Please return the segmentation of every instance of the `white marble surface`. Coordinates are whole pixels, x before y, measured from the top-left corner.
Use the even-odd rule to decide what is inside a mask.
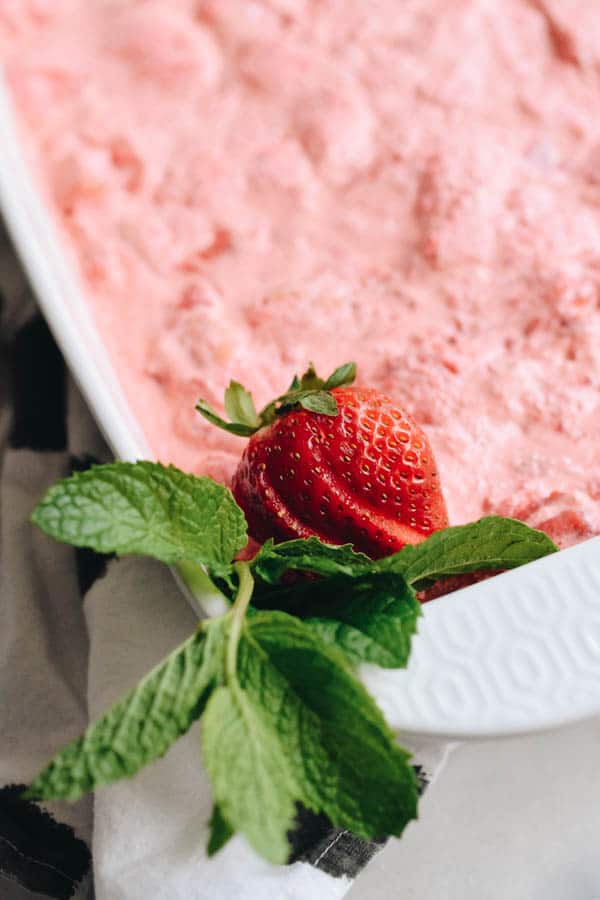
[[[500,741],[463,744],[456,748],[444,770],[421,802],[421,820],[410,826],[402,841],[392,841],[357,880],[347,900],[600,900],[600,717],[560,731]]]

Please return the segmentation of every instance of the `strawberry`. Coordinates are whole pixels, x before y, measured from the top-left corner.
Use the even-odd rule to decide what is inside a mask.
[[[233,381],[226,392],[225,408],[233,421],[225,422],[201,400],[196,407],[207,419],[233,433],[250,437],[232,481],[234,497],[246,514],[250,535],[260,543],[271,537],[278,541],[315,536],[330,544],[352,543],[356,549],[376,559],[396,551],[405,545],[418,543],[433,531],[448,526],[447,513],[431,448],[425,434],[406,411],[376,390],[352,386],[356,366],[348,364],[337,369],[327,381],[320,380],[311,366],[301,379],[295,378],[288,392],[257,414],[251,395]]]

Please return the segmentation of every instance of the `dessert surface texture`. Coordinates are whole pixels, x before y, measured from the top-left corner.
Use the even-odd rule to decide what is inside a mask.
[[[289,371],[304,371],[309,360],[328,372],[343,359],[357,360],[361,383],[394,397],[425,430],[435,453],[452,524],[492,513],[513,516],[545,530],[562,545],[600,533],[600,35],[596,4],[550,0],[369,2],[358,0],[149,0],[145,2],[24,0],[0,5],[0,55],[17,114],[23,148],[80,275],[93,315],[157,459],[229,482],[244,446],[240,438],[211,427],[193,409],[199,395],[219,407],[223,386],[231,377],[245,383],[260,404],[284,390]]]

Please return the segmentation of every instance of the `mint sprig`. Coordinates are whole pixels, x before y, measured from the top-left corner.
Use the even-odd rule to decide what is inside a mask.
[[[447,575],[483,569],[506,569],[536,559],[557,549],[545,535],[513,520],[494,517],[436,533],[422,543],[375,562],[347,546],[331,547],[313,538],[263,546],[251,564],[233,562],[246,540],[245,519],[229,491],[220,485],[155,463],[139,462],[95,467],[53,486],[33,513],[32,520],[55,539],[105,552],[145,554],[195,573],[211,586],[209,575],[218,579],[233,606],[223,616],[200,623],[198,630],[76,740],[56,755],[29,787],[29,797],[74,799],[99,786],[132,775],[161,755],[201,717],[203,757],[213,788],[215,804],[210,826],[209,853],[217,852],[236,831],[242,832],[256,849],[272,862],[284,862],[289,854],[288,837],[299,804],[328,816],[332,823],[368,838],[400,833],[416,812],[416,783],[407,753],[398,747],[377,706],[356,677],[351,665],[364,660],[389,668],[406,665],[420,610],[414,590]],[[237,386],[227,401],[228,414],[251,422],[253,408]],[[297,378],[288,393],[309,389]],[[344,380],[350,373],[341,371],[331,379]],[[317,377],[309,371],[307,385]]]
[[[352,384],[356,376],[356,365],[352,361],[339,367],[326,379],[320,378],[311,364],[301,378],[295,376],[288,390],[257,412],[252,395],[238,382],[232,380],[225,392],[224,405],[229,421],[221,417],[203,398],[197,401],[196,410],[213,425],[238,436],[249,437],[261,428],[274,422],[277,417],[285,414],[295,407],[330,416],[338,416],[337,402],[331,392],[334,388]]]
[[[285,863],[289,854],[288,833],[293,825],[298,803],[328,816],[334,824],[366,837],[400,833],[416,812],[416,780],[407,753],[399,748],[372,698],[354,676],[339,650],[326,646],[308,625],[282,612],[258,612],[246,617],[254,583],[247,563],[235,563],[239,591],[230,613],[202,624],[200,630],[162,662],[125,697],[55,757],[30,785],[26,795],[33,799],[75,799],[98,786],[135,774],[142,766],[163,755],[171,744],[201,716],[203,759],[212,784],[216,808],[211,823],[210,850],[215,853],[236,830],[244,834],[255,849],[272,862]]]
[[[32,521],[54,539],[80,547],[90,548],[102,553],[115,553],[120,556],[133,554],[151,556],[169,565],[182,560],[190,560],[207,566],[215,574],[227,574],[231,569],[231,560],[247,543],[246,519],[228,489],[209,478],[184,473],[174,467],[144,461],[135,463],[121,462],[96,466],[75,474],[51,487],[32,514]]]
[[[373,700],[348,669],[338,651],[327,648],[305,624],[282,612],[261,613],[246,619],[241,629],[235,669],[227,668],[226,684],[214,691],[203,719],[203,755],[220,813],[231,828],[243,832],[254,848],[272,862],[285,862],[289,852],[287,833],[293,826],[297,802],[316,812],[324,812],[332,823],[366,837],[385,834],[400,834],[408,821],[416,815],[417,783],[407,753],[399,748]]]

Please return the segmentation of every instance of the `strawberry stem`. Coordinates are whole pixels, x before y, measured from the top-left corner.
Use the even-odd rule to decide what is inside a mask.
[[[252,395],[237,381],[231,381],[225,393],[224,406],[230,421],[223,419],[204,399],[199,399],[195,409],[212,424],[238,436],[249,437],[261,428],[273,423],[277,416],[285,415],[297,406],[312,412],[333,417],[338,415],[337,403],[331,391],[335,388],[351,384],[356,376],[356,365],[352,361],[339,367],[324,381],[318,376],[312,363],[300,379],[295,375],[288,390],[265,406],[260,413],[257,412]]]

